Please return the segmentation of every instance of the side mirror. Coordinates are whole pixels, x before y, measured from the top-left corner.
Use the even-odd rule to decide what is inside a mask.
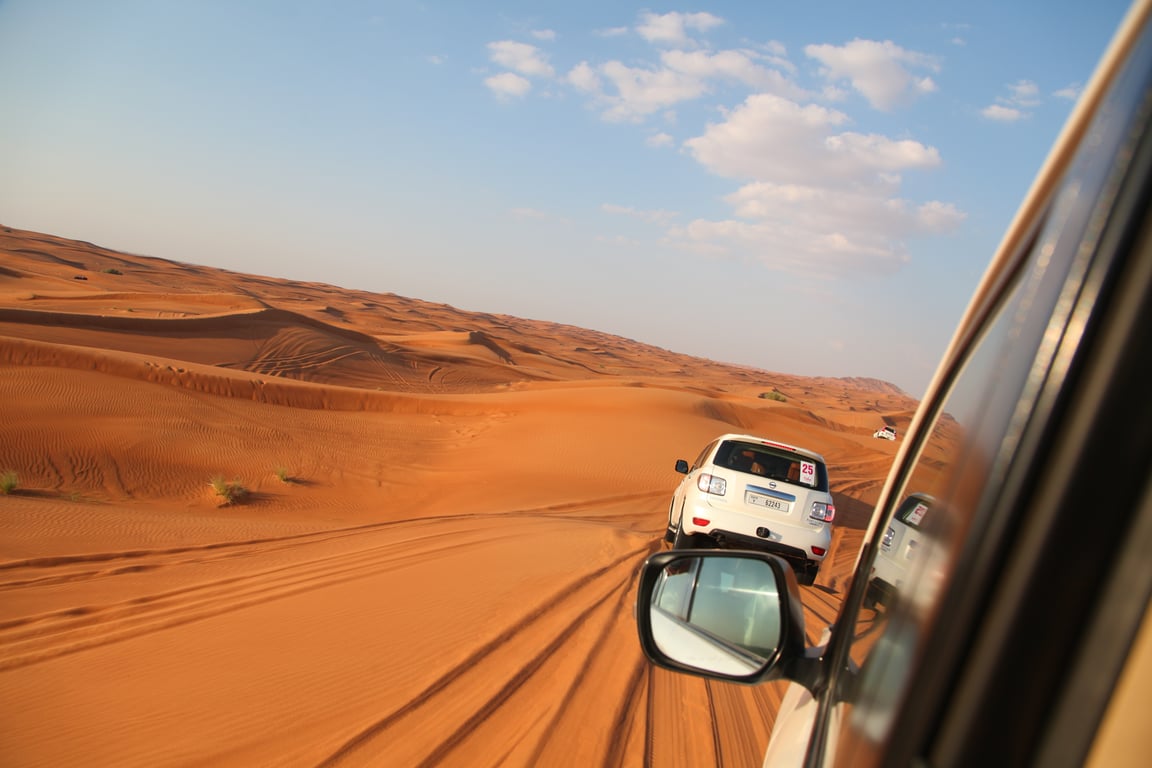
[[[678,459],[675,464],[675,472],[682,474],[687,474],[689,471],[689,466],[686,460],[682,459]]]
[[[750,551],[676,550],[650,555],[641,570],[636,609],[636,617],[642,648],[652,662],[667,669],[736,682],[753,683],[786,675],[789,664],[804,657],[804,625],[798,587],[791,567],[778,556]]]

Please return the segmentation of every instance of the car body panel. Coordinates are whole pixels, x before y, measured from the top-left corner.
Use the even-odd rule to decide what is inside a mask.
[[[777,712],[762,765],[766,768],[776,768],[802,765],[809,747],[809,739],[819,707],[816,699],[808,689],[801,685],[788,685]]]

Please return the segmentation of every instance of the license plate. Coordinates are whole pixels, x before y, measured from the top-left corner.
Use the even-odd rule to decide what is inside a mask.
[[[790,512],[790,503],[776,498],[749,491],[746,495],[745,499],[748,504],[773,510],[786,513]]]

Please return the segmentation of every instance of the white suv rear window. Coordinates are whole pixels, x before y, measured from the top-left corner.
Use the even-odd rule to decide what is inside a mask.
[[[923,526],[925,518],[929,510],[930,506],[927,502],[915,496],[911,496],[903,502],[895,517],[897,519],[915,529],[919,529]]]
[[[806,456],[767,446],[739,441],[725,441],[718,449],[713,461],[714,465],[776,481],[809,487],[826,492],[828,488],[827,474],[823,463]]]

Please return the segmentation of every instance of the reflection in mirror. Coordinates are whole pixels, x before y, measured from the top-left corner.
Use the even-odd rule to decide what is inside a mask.
[[[876,608],[879,604],[886,612],[898,600],[901,594],[907,592],[913,570],[928,540],[929,524],[935,522],[937,516],[933,509],[937,503],[936,499],[928,493],[910,493],[898,507],[880,541],[879,549],[874,560],[865,603],[865,607]],[[922,585],[918,585],[917,593],[923,593]]]
[[[653,591],[650,612],[653,639],[661,652],[674,661],[704,671],[733,675],[748,675],[757,672],[775,655],[780,644],[781,604],[776,575],[767,563],[756,559],[710,555],[677,558],[665,566]]]

